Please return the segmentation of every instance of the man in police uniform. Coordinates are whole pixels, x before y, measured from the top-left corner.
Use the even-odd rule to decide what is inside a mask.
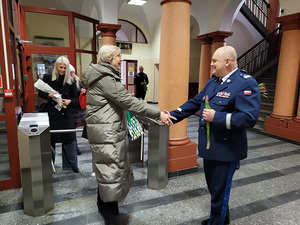
[[[211,211],[209,219],[202,221],[202,224],[217,225],[229,224],[230,220],[229,215],[228,203],[233,175],[239,164],[239,161],[247,157],[247,142],[246,129],[251,128],[255,125],[259,115],[261,98],[259,87],[255,79],[244,71],[237,68],[237,55],[235,49],[229,45],[216,50],[212,57],[211,66],[213,75],[206,84],[203,90],[193,98],[185,103],[176,110],[169,113],[177,119],[172,121],[176,123],[195,113],[200,109],[198,150],[199,156],[203,158],[203,163],[206,180],[211,197]],[[205,108],[205,103],[206,95],[211,109]],[[209,122],[210,130],[209,134],[206,122]],[[206,135],[209,135],[209,140]]]

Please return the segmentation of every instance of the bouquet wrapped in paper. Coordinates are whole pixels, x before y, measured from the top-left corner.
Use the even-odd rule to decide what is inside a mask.
[[[55,107],[56,109],[60,111],[62,107],[63,108],[66,108],[66,106],[62,104],[62,99],[61,94],[60,94],[50,86],[46,83],[40,79],[39,79],[34,83],[34,87],[35,87],[40,90],[46,93],[57,93],[53,96],[57,97],[53,100],[57,102],[56,106]]]

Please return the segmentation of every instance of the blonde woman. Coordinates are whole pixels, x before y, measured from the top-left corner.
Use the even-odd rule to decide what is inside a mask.
[[[43,109],[39,111],[49,112],[48,113],[50,124],[50,129],[54,130],[75,129],[75,125],[73,111],[78,105],[78,97],[76,85],[71,76],[69,66],[70,64],[68,58],[61,56],[56,60],[52,74],[53,75],[44,75],[43,81],[49,85],[58,92],[48,93],[50,94],[40,91],[39,90],[38,96],[48,101],[43,105]],[[62,143],[62,168],[67,170],[70,169],[75,173],[79,173],[77,158],[76,145],[76,133],[51,133],[51,145],[55,152],[55,143]],[[63,107],[59,110],[55,107],[57,103],[53,100],[57,97],[54,95],[58,93],[61,94]],[[55,160],[55,153],[52,152],[52,157],[53,163]]]

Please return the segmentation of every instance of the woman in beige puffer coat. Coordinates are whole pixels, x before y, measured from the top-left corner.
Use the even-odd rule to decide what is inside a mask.
[[[99,211],[105,220],[106,224],[119,224],[121,218],[118,208],[118,202],[124,199],[128,193],[133,181],[133,173],[130,167],[128,148],[128,137],[126,112],[127,110],[139,115],[161,120],[166,121],[170,120],[169,115],[163,112],[157,107],[151,106],[143,102],[132,96],[125,88],[121,82],[120,71],[122,58],[118,47],[110,45],[103,45],[99,51],[97,59],[98,63],[89,65],[83,74],[83,78],[88,90],[87,95],[86,117],[87,131],[88,138],[92,152],[94,167],[98,184],[98,199],[97,203]],[[128,215],[125,220],[128,219]]]

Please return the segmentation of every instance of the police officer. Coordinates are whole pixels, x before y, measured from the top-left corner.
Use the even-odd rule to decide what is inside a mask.
[[[210,218],[202,221],[202,224],[216,225],[229,224],[230,221],[228,204],[232,180],[235,171],[241,160],[247,158],[247,142],[246,129],[251,128],[255,125],[259,115],[261,98],[259,88],[255,79],[244,71],[237,68],[237,55],[235,49],[230,46],[224,46],[216,50],[212,57],[211,66],[213,75],[206,84],[204,88],[201,92],[174,111],[169,113],[177,119],[172,121],[176,123],[195,113],[200,109],[199,126],[198,155],[203,158],[203,163],[205,176],[208,188],[211,195],[211,207]],[[205,104],[206,98],[209,106]]]

